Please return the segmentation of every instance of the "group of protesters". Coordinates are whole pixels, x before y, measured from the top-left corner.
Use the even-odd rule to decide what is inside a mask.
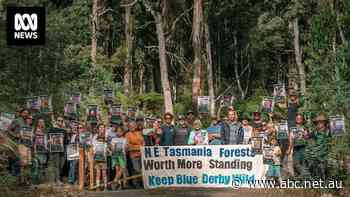
[[[289,132],[287,138],[279,139],[277,134],[281,117],[274,113],[268,113],[268,119],[264,118],[260,113],[256,113],[252,118],[247,115],[238,116],[237,110],[229,106],[225,117],[210,117],[210,127],[204,127],[200,116],[196,117],[194,111],[189,111],[185,114],[176,116],[170,113],[166,113],[161,117],[145,118],[132,113],[123,113],[116,117],[109,116],[105,122],[98,118],[94,121],[77,121],[73,127],[65,116],[58,115],[47,118],[38,117],[34,121],[29,109],[24,108],[18,111],[17,118],[13,121],[8,129],[8,134],[20,144],[21,137],[20,130],[24,127],[30,127],[33,131],[33,146],[21,145],[20,156],[9,160],[11,173],[19,175],[21,183],[39,184],[48,182],[58,184],[77,184],[79,175],[79,160],[68,160],[67,146],[73,144],[81,144],[79,136],[85,133],[90,133],[90,145],[84,148],[84,153],[89,160],[94,160],[93,167],[89,169],[89,162],[85,160],[84,171],[86,180],[93,174],[94,185],[97,190],[114,188],[111,183],[116,183],[115,188],[125,188],[129,187],[142,188],[142,181],[138,176],[142,172],[141,155],[141,147],[146,146],[218,145],[225,145],[252,144],[254,138],[262,135],[263,143],[269,145],[273,148],[273,155],[266,177],[281,177],[281,168],[288,168],[286,164],[288,159],[293,161],[293,176],[303,176],[307,174],[326,176],[326,168],[327,164],[324,158],[328,148],[327,144],[331,137],[327,125],[327,120],[324,114],[320,113],[313,121],[316,129],[312,130],[305,126],[304,117],[298,112],[297,95],[291,95],[288,111],[288,125],[297,128],[300,134],[296,136],[293,132]],[[37,151],[35,136],[45,136],[53,130],[61,130],[64,134],[64,148],[63,152]],[[106,143],[106,159],[99,159],[94,155],[95,151],[90,155],[89,148],[94,148],[99,143]],[[313,152],[317,149],[323,153],[315,160],[307,162],[304,157],[307,152]],[[127,177],[137,177],[128,182]],[[114,144],[119,144],[116,151]],[[220,132],[210,132],[215,129]],[[45,138],[48,144],[50,139]],[[95,172],[89,173],[91,169]]]

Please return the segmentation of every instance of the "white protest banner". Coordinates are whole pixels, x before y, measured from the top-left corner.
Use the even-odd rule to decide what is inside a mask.
[[[146,146],[141,149],[142,157],[142,168],[144,187],[148,189],[163,187],[193,187],[214,188],[237,187],[237,183],[241,187],[248,187],[248,181],[262,180],[265,177],[266,167],[263,163],[263,155],[259,155],[255,154],[250,145],[217,145],[215,146]]]

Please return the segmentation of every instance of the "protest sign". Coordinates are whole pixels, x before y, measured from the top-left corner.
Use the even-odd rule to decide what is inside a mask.
[[[264,146],[263,149],[263,156],[264,164],[267,164],[271,162],[273,158],[273,148],[270,146]]]
[[[107,104],[112,104],[113,102],[114,97],[113,92],[113,90],[109,89],[105,89],[104,92],[104,102]]]
[[[274,101],[273,97],[264,97],[262,101],[262,112],[264,112],[269,113],[274,111]]]
[[[52,112],[52,100],[51,96],[46,95],[42,95],[39,97],[40,101],[40,109],[41,113],[45,113]]]
[[[81,102],[81,93],[79,92],[75,92],[71,94],[70,99],[71,101],[77,105],[79,105]]]
[[[79,158],[79,145],[77,144],[69,144],[67,147],[67,160],[69,161],[74,160],[78,160]]]
[[[79,136],[79,140],[80,144],[85,145],[91,145],[91,133],[89,132],[82,132],[84,133],[80,133]]]
[[[219,145],[215,146],[146,146],[141,149],[142,161],[142,170],[144,187],[148,189],[163,187],[197,187],[212,188],[239,187],[246,187],[248,181],[261,180],[265,173],[265,167],[263,163],[262,155],[256,155],[250,145]]]
[[[70,102],[66,102],[64,106],[64,115],[67,117],[74,117],[77,113],[77,105],[72,101],[68,101]]]
[[[220,99],[220,105],[224,107],[228,107],[232,105],[232,96],[222,96]]]
[[[118,155],[116,154],[124,153],[125,155],[127,143],[125,138],[115,137],[116,138],[112,138],[111,143],[112,151],[113,155]]]
[[[8,129],[12,122],[15,118],[15,114],[14,113],[4,112],[0,112],[0,130],[3,130],[4,131]]]
[[[45,136],[43,135],[37,135],[34,137],[35,149],[37,153],[45,153],[47,152],[47,148],[45,140]]]
[[[110,115],[113,116],[121,116],[123,112],[122,107],[122,106],[118,104],[114,104],[110,106],[109,111]]]
[[[106,156],[107,144],[102,142],[96,142],[93,147],[94,149],[94,157],[95,161],[106,161]]]
[[[87,121],[94,123],[97,123],[98,120],[97,119],[99,111],[99,109],[98,105],[94,104],[90,104],[89,106],[88,104],[87,111]]]
[[[29,109],[33,115],[34,114],[39,113],[40,111],[41,106],[40,99],[40,98],[36,96],[34,97],[27,97],[26,100],[26,105],[27,109]]]
[[[279,103],[285,103],[286,99],[286,93],[285,84],[275,84],[274,87],[273,95],[275,103],[281,104]]]
[[[33,143],[33,132],[32,128],[28,127],[22,127],[20,131],[21,140],[20,140],[22,145],[23,144],[29,147],[31,147]]]
[[[283,139],[281,140],[285,139],[288,139],[288,121],[284,120],[280,121],[277,133],[277,139],[280,139],[278,140]]]
[[[197,100],[198,104],[197,102],[198,112],[201,113],[209,113],[209,96],[198,96],[198,102]]]
[[[260,137],[261,136],[257,137],[252,137],[251,140],[252,149],[254,150],[256,154],[262,154],[263,138],[264,137]]]
[[[64,134],[62,133],[49,133],[49,148],[50,152],[63,152],[64,150]]]
[[[334,136],[341,136],[345,135],[345,120],[344,116],[340,115],[335,115],[337,116],[331,116],[330,119],[330,127],[331,135]]]

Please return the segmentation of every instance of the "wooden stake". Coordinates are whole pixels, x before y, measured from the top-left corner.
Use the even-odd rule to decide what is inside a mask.
[[[89,189],[92,190],[93,190],[94,186],[94,167],[93,152],[93,148],[91,147],[89,147],[88,155],[89,169]]]
[[[84,188],[84,151],[83,147],[79,147],[79,191],[82,192]]]

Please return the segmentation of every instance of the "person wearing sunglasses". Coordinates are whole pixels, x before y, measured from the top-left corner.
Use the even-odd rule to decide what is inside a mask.
[[[170,146],[174,145],[174,136],[175,128],[172,122],[173,122],[173,115],[170,113],[165,113],[164,116],[164,123],[161,128],[160,141],[160,145],[163,146]]]

